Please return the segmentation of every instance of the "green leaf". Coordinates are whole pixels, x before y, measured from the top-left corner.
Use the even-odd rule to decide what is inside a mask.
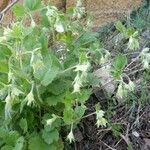
[[[19,137],[19,133],[16,131],[11,131],[7,130],[4,128],[0,128],[0,137],[7,145],[11,145],[14,146],[15,145],[17,140]]]
[[[50,25],[50,23],[47,16],[46,15],[47,9],[43,9],[41,12],[40,17],[40,21],[42,25],[48,28]]]
[[[20,128],[22,129],[24,133],[26,133],[28,129],[27,120],[24,118],[22,118],[19,123]]]
[[[1,127],[0,130],[0,138],[3,139],[7,136],[8,132],[5,128]]]
[[[40,135],[36,133],[34,134],[30,137],[29,141],[28,145],[29,143],[28,149],[31,150],[57,150],[57,147],[56,146],[52,144],[50,145],[46,144],[40,136]]]
[[[62,102],[64,98],[64,96],[66,95],[62,94],[57,96],[53,95],[49,97],[45,99],[47,100],[45,100],[46,102],[49,106],[53,106],[57,105],[58,102]]]
[[[85,112],[86,108],[83,104],[82,106],[77,106],[75,109],[74,115],[74,119],[80,121],[80,120],[83,116]]]
[[[53,144],[51,143],[55,142],[59,140],[59,134],[57,130],[55,128],[55,130],[48,132],[45,130],[42,131],[42,137],[47,144]]]
[[[13,6],[12,10],[15,15],[15,16],[20,17],[24,17],[25,15],[25,10],[23,6],[24,5],[18,4],[17,4]]]
[[[75,43],[76,48],[77,47],[82,46],[86,46],[86,45],[91,43],[97,41],[97,39],[99,35],[97,32],[86,32],[80,37],[79,38]]]
[[[8,62],[5,60],[0,60],[0,73],[8,73]],[[3,64],[3,65],[2,66],[2,64]]]
[[[22,150],[24,145],[24,137],[23,136],[21,137],[17,140],[14,148],[12,149],[15,150]]]
[[[2,147],[1,150],[12,150],[13,148],[13,147],[9,145],[6,145]]]
[[[122,130],[122,125],[120,124],[115,124],[115,123],[111,125],[112,131],[114,136],[118,138],[119,138],[121,130]]]
[[[33,62],[34,68],[34,74],[35,78],[39,79],[40,80],[42,85],[44,86],[48,86],[56,77],[59,72],[59,67],[61,66],[57,66],[60,64],[54,55],[49,55],[48,53],[48,56],[45,56],[44,60],[42,60],[41,61],[44,61],[43,62],[43,65],[42,62],[41,63],[40,65],[38,65],[40,60],[37,60]]]
[[[41,83],[42,85],[47,86],[54,80],[58,73],[58,69],[56,68],[48,68],[50,69],[46,71],[44,76],[42,78]]]
[[[92,73],[88,73],[87,78],[87,83],[92,86],[95,87],[99,87],[100,83],[100,80]]]
[[[81,102],[79,103],[84,104],[89,98],[92,93],[92,90],[90,89],[84,89],[82,90],[81,90],[79,94],[78,93],[77,98],[78,102]]]
[[[68,90],[66,89],[69,89],[70,85],[71,87],[72,81],[70,81],[64,78],[62,78],[57,80],[56,80],[51,83],[48,87],[48,92],[49,92],[55,95],[59,95]]]
[[[127,63],[127,57],[126,56],[122,54],[118,54],[115,58],[113,62],[112,61],[112,66],[113,66],[111,71],[114,78],[119,79],[123,70]]]
[[[31,0],[33,1],[29,0],[24,0],[24,4],[23,2],[24,7],[25,7],[32,11],[37,9],[40,8],[41,4],[41,0]]]
[[[59,141],[57,143],[57,150],[64,150],[64,144],[62,140],[63,139],[59,139]]]
[[[127,57],[125,55],[121,54],[120,54],[116,56],[112,64],[115,69],[119,71],[123,69],[127,63]]]
[[[133,35],[135,33],[135,29],[133,28],[128,28],[127,30],[127,34],[129,37]]]
[[[73,121],[74,112],[73,109],[69,108],[71,109],[67,109],[67,111],[65,108],[63,115],[63,120],[65,123],[66,124],[71,124]]]
[[[5,59],[7,58],[8,60],[8,58],[11,54],[11,50],[7,47],[7,45],[0,44],[0,60]]]
[[[7,144],[9,144],[14,145],[19,137],[19,133],[16,131],[10,131],[6,139],[5,139]]]
[[[39,40],[41,44],[42,50],[41,49],[42,53],[42,54],[46,53],[48,49],[48,43],[49,43],[47,35],[44,34],[46,33],[42,33]]]
[[[67,91],[63,102],[65,105],[65,109],[68,110],[72,107],[73,99],[74,101],[74,96],[71,92]]]
[[[5,73],[9,72],[8,71],[8,58],[9,58],[11,54],[11,50],[7,47],[7,45],[0,44],[0,72]]]
[[[120,31],[121,33],[126,34],[126,27],[119,21],[118,20],[115,24],[116,29]]]

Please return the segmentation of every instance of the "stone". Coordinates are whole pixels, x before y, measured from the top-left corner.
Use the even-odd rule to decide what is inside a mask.
[[[112,76],[111,73],[111,69],[110,71],[111,67],[111,63],[107,63],[109,64],[106,64],[100,68],[94,71],[95,76],[99,79],[102,86],[102,90],[103,89],[109,94],[113,94],[117,86],[116,82],[114,81]]]

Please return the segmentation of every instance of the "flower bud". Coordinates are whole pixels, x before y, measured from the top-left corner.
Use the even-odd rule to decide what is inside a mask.
[[[28,107],[29,106],[33,103],[34,103],[34,96],[32,90],[27,96],[26,98],[27,102]]]
[[[50,126],[51,126],[54,121],[55,121],[57,117],[55,116],[53,116],[53,118],[46,120],[46,124]]]
[[[70,142],[71,144],[74,140],[75,142],[75,140],[72,129],[71,130],[69,134],[68,134],[67,138]]]
[[[105,112],[101,110],[96,113],[97,117],[97,119],[99,119],[103,117]]]
[[[96,123],[97,127],[103,126],[106,127],[107,121],[106,119],[102,117],[103,118],[98,119]]]

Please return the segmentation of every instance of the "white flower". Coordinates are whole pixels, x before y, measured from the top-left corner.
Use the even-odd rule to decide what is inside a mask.
[[[63,33],[65,30],[63,25],[61,21],[57,20],[55,24],[55,30],[59,33]]]
[[[129,90],[132,91],[134,90],[135,86],[135,84],[130,80],[128,84]]]
[[[54,121],[54,118],[46,120],[46,124],[50,126],[51,126]]]
[[[80,89],[82,85],[82,82],[78,73],[76,77],[75,78],[74,83],[73,87],[74,85],[74,89],[73,93],[77,93],[80,92]]]
[[[11,100],[12,99],[9,93],[5,100],[6,104],[5,105],[5,116],[6,120],[7,118],[11,118],[12,111]]]
[[[104,114],[105,112],[101,110],[97,111],[96,112],[96,116],[97,122],[96,123],[97,127],[102,126],[106,127],[107,121],[104,117]]]
[[[97,117],[97,119],[102,118],[103,117],[105,112],[101,110],[96,113]]]
[[[71,130],[69,134],[68,134],[67,138],[71,144],[74,140],[75,142],[75,140],[72,129]]]
[[[50,126],[51,126],[54,121],[55,121],[57,117],[54,115],[53,118],[46,120],[46,124]]]
[[[79,71],[85,72],[89,69],[90,65],[90,63],[88,62],[84,64],[79,64],[77,65],[75,70],[76,72]]]
[[[97,127],[100,128],[98,127],[102,126],[106,127],[107,121],[106,119],[102,117],[103,118],[98,119],[96,123]]]
[[[31,22],[31,26],[33,29],[36,25],[35,21],[32,19]]]
[[[10,82],[13,78],[13,74],[10,70],[8,74],[8,82]]]
[[[143,66],[145,69],[149,69],[149,65],[148,61],[143,61]]]
[[[5,100],[6,103],[10,103],[11,99],[11,97],[9,93]]]
[[[116,95],[117,97],[122,99],[124,95],[124,91],[123,86],[122,84],[119,84],[118,89]]]
[[[31,106],[32,103],[34,103],[34,96],[32,90],[26,97],[25,99],[27,100],[27,105],[30,106]]]

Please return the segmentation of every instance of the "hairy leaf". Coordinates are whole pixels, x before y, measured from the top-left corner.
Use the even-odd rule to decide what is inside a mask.
[[[30,10],[32,11],[38,9],[41,5],[41,0],[31,0],[33,1],[29,0],[24,0],[24,6]]]

